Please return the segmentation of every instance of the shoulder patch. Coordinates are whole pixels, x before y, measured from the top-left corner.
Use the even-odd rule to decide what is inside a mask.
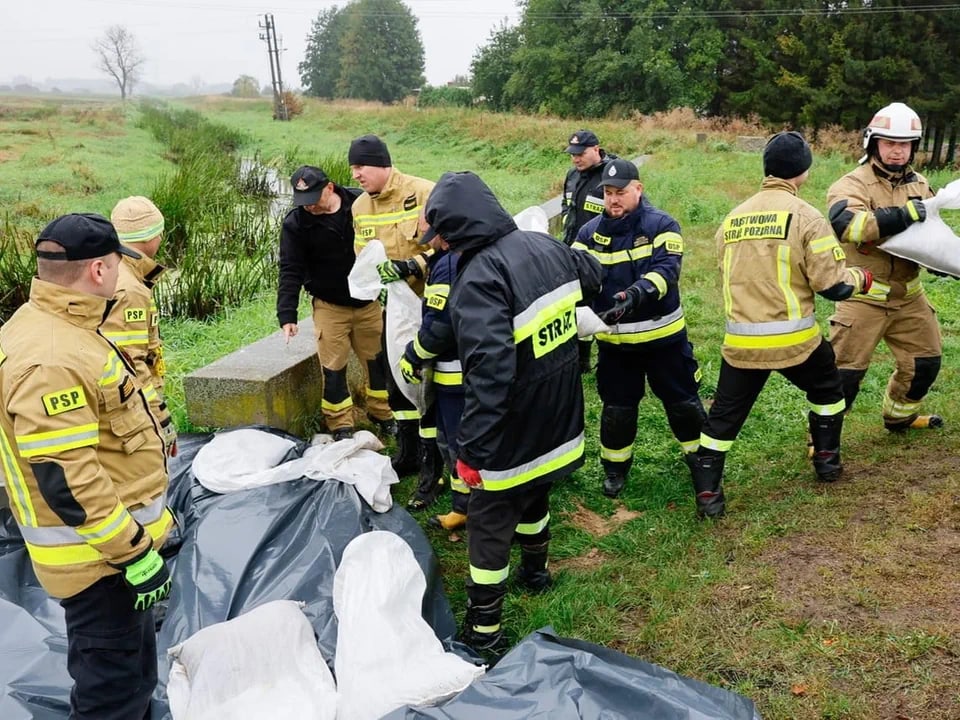
[[[373,226],[362,226],[358,228],[357,236],[361,239],[367,240],[375,238],[376,231]]]
[[[48,416],[53,416],[88,406],[87,400],[83,389],[80,385],[71,387],[45,394],[41,398],[45,411]]]
[[[127,308],[124,312],[125,323],[135,323],[144,322],[146,319],[146,308]]]

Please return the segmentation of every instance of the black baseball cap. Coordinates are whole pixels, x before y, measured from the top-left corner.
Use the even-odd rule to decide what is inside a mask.
[[[428,228],[421,239],[420,238],[419,244],[422,245],[429,243],[437,234],[436,230],[432,226],[428,226]]]
[[[98,258],[115,252],[136,259],[143,257],[139,253],[121,244],[114,226],[103,216],[90,213],[79,214],[74,213],[59,217],[51,222],[40,232],[35,245],[45,240],[55,242],[63,247],[63,251],[45,251],[37,250],[38,257],[56,260],[80,260]]]
[[[581,129],[575,133],[570,137],[568,145],[564,152],[574,155],[582,154],[588,147],[598,146],[600,143],[598,137],[592,131],[585,129]]]
[[[603,171],[600,183],[603,186],[611,186],[619,188],[624,188],[632,181],[639,180],[639,175],[638,170],[635,164],[628,160],[620,158],[616,158],[607,163]]]
[[[302,166],[293,173],[290,180],[293,190],[293,205],[298,206],[313,205],[318,201],[323,190],[330,181],[328,177],[322,169],[312,166]]]

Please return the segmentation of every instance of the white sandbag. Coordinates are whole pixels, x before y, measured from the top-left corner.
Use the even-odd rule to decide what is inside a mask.
[[[955,276],[960,276],[960,239],[944,221],[940,215],[941,210],[953,210],[960,209],[960,180],[955,180],[939,191],[934,198],[923,201],[927,212],[927,218],[922,222],[914,223],[903,232],[891,237],[880,245],[883,250],[893,255],[911,260],[929,269]],[[848,258],[848,263],[856,261]]]
[[[422,618],[421,607],[427,582],[407,542],[392,532],[374,531],[358,536],[345,549],[334,579],[333,600],[338,622],[338,636],[335,666],[339,692],[339,720],[375,720],[399,706],[437,703],[460,692],[485,671],[451,653],[446,653],[430,626]]]
[[[612,332],[611,327],[604,323],[592,309],[586,306],[576,307],[577,329],[578,337],[582,339],[591,337],[597,333],[608,333]]]
[[[387,284],[387,298],[385,326],[387,358],[391,373],[397,386],[422,414],[425,409],[422,393],[422,384],[410,384],[403,377],[399,369],[399,363],[408,343],[415,338],[420,328],[422,317],[422,302],[406,282],[399,281]]]
[[[199,451],[193,462],[192,470],[200,483],[213,492],[226,493],[299,479],[304,477],[315,480],[332,479],[354,486],[360,496],[377,512],[385,512],[393,506],[389,486],[400,481],[390,463],[390,458],[380,453],[384,446],[377,437],[368,431],[360,430],[351,438],[333,442],[329,435],[317,435],[301,457],[285,462],[280,462],[294,443],[261,430],[244,429],[219,434]],[[277,439],[287,444],[283,453]]]
[[[371,240],[359,253],[348,276],[348,286],[351,297],[358,300],[377,300],[383,287],[376,267],[387,260],[382,243],[377,240]]]
[[[549,221],[546,212],[539,206],[533,206],[525,209],[513,217],[514,221],[520,230],[549,233]]]
[[[318,648],[312,626],[302,612],[300,603],[282,600],[267,603],[231,620],[204,628],[167,651],[173,661],[167,691],[171,714],[174,720],[265,720],[334,720],[337,716],[337,693],[333,678]]]

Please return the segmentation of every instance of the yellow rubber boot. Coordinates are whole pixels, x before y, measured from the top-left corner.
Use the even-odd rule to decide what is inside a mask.
[[[436,515],[430,518],[428,522],[432,526],[441,528],[447,531],[453,531],[465,527],[467,520],[467,515],[456,511],[452,511],[443,515]]]
[[[929,415],[919,415],[907,426],[912,429],[934,429],[943,427],[944,422],[942,417],[935,414]]]

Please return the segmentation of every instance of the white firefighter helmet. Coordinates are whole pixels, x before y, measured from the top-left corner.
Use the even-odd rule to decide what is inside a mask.
[[[903,103],[896,102],[884,107],[876,113],[864,132],[864,149],[869,149],[870,139],[874,137],[900,141],[919,141],[922,134],[922,124],[918,115],[910,107]]]

